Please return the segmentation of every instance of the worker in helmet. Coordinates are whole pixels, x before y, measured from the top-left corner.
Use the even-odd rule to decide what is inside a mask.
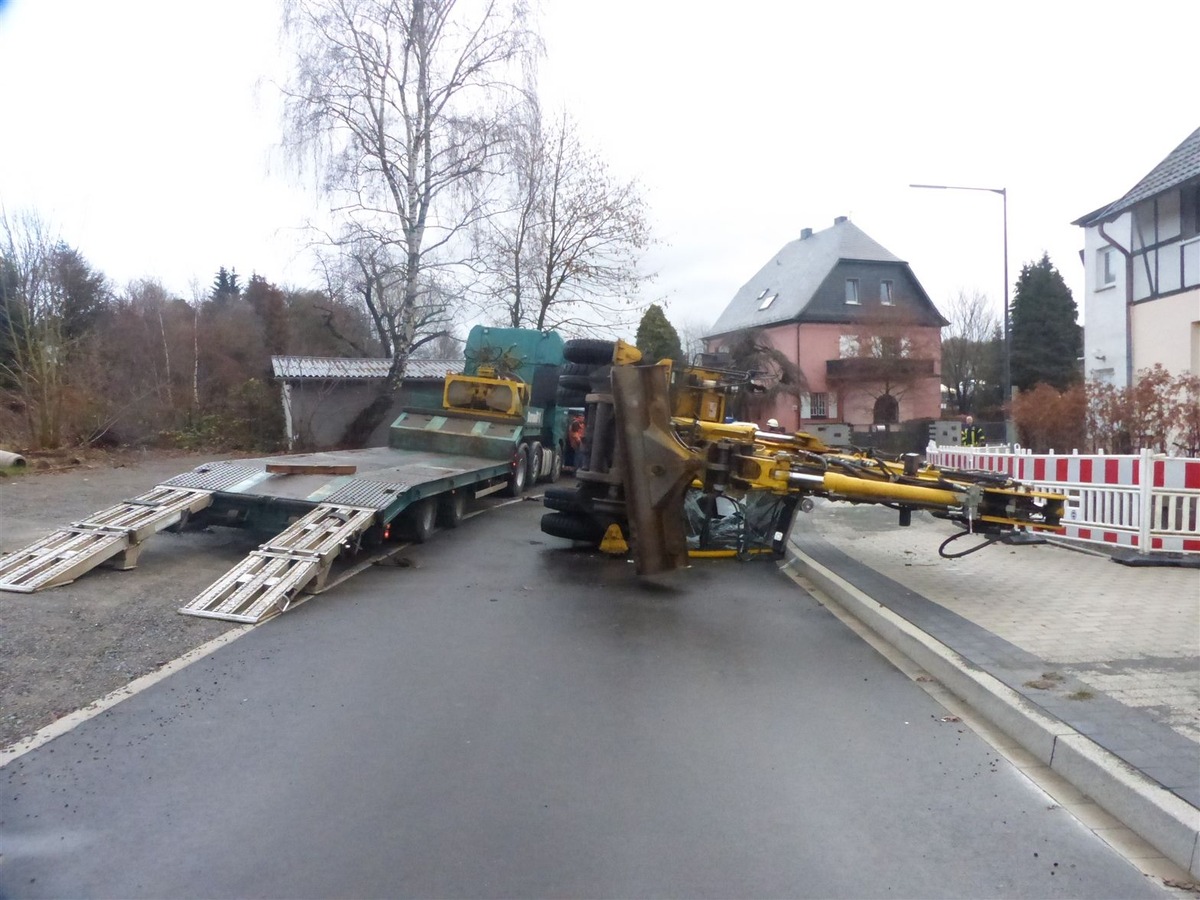
[[[962,446],[968,446],[972,447],[985,445],[986,438],[982,428],[975,425],[972,415],[967,415],[962,426],[960,442]]]
[[[776,433],[782,434],[786,432],[780,424],[778,420],[774,418],[769,418],[767,421],[767,432]]]

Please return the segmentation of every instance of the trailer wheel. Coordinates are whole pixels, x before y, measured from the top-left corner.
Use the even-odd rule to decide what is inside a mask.
[[[435,528],[436,503],[434,498],[430,497],[418,501],[406,511],[406,524],[409,537],[415,543],[425,543],[432,535]]]
[[[541,530],[548,535],[573,541],[598,545],[603,536],[603,531],[591,520],[575,514],[564,512],[552,512],[544,515],[541,520]]]
[[[595,339],[580,338],[566,341],[563,348],[563,356],[565,360],[575,363],[592,364],[603,364],[612,362],[615,346],[614,342]]]
[[[517,498],[523,494],[526,488],[529,468],[529,463],[526,445],[522,444],[515,448],[510,465],[510,472],[504,494],[509,497]]]
[[[544,450],[541,442],[534,441],[528,446],[529,462],[528,484],[533,485],[542,480],[543,472]]]
[[[561,448],[556,446],[553,451],[552,455],[552,459],[549,472],[546,478],[547,482],[552,484],[558,481],[561,477],[563,466],[563,454]]]
[[[467,504],[467,494],[465,490],[458,490],[439,496],[437,515],[437,525],[449,529],[456,528],[464,518]]]

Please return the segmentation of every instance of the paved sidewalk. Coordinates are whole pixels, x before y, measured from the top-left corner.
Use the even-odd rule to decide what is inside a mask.
[[[1084,552],[1055,543],[1015,546],[996,544],[957,560],[940,559],[937,547],[959,527],[924,513],[914,514],[912,527],[899,528],[896,512],[880,507],[819,502],[812,514],[798,515],[791,537],[794,562],[830,571],[874,603],[859,603],[851,610],[875,630],[875,605],[911,624],[930,647],[945,646],[967,678],[984,672],[1011,709],[1050,728],[1032,729],[1028,749],[1036,753],[1038,740],[1047,739],[1045,764],[1054,768],[1056,749],[1064,768],[1072,740],[1103,761],[1110,753],[1123,763],[1110,766],[1125,798],[1106,798],[1107,781],[1089,776],[1079,788],[1194,874],[1200,865],[1196,824],[1200,819],[1200,569],[1121,566],[1102,553]],[[967,549],[978,540],[967,536],[949,547],[951,553]],[[1156,832],[1163,803],[1170,810],[1162,835]],[[1140,830],[1135,820],[1144,813],[1153,822]]]

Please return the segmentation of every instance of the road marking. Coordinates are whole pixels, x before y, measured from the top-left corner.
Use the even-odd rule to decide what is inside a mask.
[[[80,725],[197,661],[206,657],[249,632],[254,625],[236,626],[219,636],[189,651],[172,661],[149,673],[131,681],[126,685],[80,709],[66,715],[35,733],[0,751],[0,768]]]
[[[153,671],[134,680],[80,709],[61,717],[32,735],[18,740],[10,746],[0,749],[0,769],[5,766],[146,689],[243,636],[256,627],[252,624],[235,626],[221,635],[191,650]],[[324,588],[323,593],[384,558],[390,557],[413,544],[404,543],[363,561]],[[541,500],[540,496],[525,495],[473,511],[464,516],[464,520],[481,515],[488,511],[528,500]]]

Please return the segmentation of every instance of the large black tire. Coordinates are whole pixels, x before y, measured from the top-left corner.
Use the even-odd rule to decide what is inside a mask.
[[[563,512],[552,512],[544,515],[541,520],[541,531],[551,536],[584,543],[598,544],[603,537],[604,532],[595,523],[588,519],[574,514]]]
[[[585,389],[567,389],[560,385],[556,394],[556,405],[561,408],[583,408],[586,404],[586,398],[588,391]]]
[[[560,392],[564,391],[581,392],[585,394],[590,389],[592,382],[591,375],[564,375],[559,378],[558,387]]]
[[[507,484],[503,492],[505,496],[516,498],[522,496],[528,486],[529,460],[526,445],[522,444],[514,449]]]
[[[596,368],[595,364],[567,362],[563,362],[559,369],[559,377],[568,376],[587,376]]]
[[[578,497],[577,488],[558,488],[550,487],[545,490],[543,497],[544,506],[548,509],[563,512],[578,513],[582,511],[582,506]]]
[[[444,528],[451,529],[458,527],[465,516],[467,501],[467,492],[463,490],[457,490],[442,495],[438,498],[437,525]]]
[[[430,497],[418,501],[405,511],[405,530],[410,540],[418,544],[426,542],[432,535],[435,529],[436,503],[434,498]]]
[[[616,343],[610,341],[583,338],[565,341],[563,352],[564,359],[570,362],[588,364],[603,364],[612,362]]]
[[[596,368],[588,377],[588,385],[590,392],[595,393],[606,394],[611,393],[611,365],[607,365]]]

